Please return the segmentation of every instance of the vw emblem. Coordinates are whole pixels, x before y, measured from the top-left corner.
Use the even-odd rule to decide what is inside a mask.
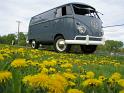
[[[91,26],[95,28],[96,29],[100,28],[99,27],[99,25],[97,21],[93,20],[91,22]]]

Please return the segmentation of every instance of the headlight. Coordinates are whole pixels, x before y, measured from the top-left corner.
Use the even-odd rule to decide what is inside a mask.
[[[78,25],[77,28],[78,29],[80,33],[85,33],[86,31],[86,27],[84,26]]]

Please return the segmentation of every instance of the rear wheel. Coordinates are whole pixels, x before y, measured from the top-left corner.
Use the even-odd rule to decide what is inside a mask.
[[[31,45],[32,48],[34,49],[38,49],[39,45],[35,40],[32,40]]]
[[[83,53],[88,54],[94,53],[97,47],[97,45],[82,45],[80,46]]]
[[[65,42],[64,38],[61,36],[59,36],[55,38],[54,44],[54,48],[56,52],[69,52],[71,47],[71,45],[67,45]]]

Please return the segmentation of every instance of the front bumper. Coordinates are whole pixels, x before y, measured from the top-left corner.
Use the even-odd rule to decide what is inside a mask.
[[[65,43],[68,44],[75,44],[88,45],[104,45],[105,43],[105,38],[101,37],[98,37],[86,35],[87,36],[77,36],[73,39],[75,40],[65,40]],[[83,40],[79,40],[76,38],[83,38]],[[92,39],[91,40],[91,38],[92,38]]]

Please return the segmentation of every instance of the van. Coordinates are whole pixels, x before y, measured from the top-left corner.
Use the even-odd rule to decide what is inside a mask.
[[[27,39],[29,43],[32,47],[33,48],[37,49],[39,46],[39,44],[45,45],[49,45],[53,44],[56,52],[69,52],[71,48],[72,45],[80,45],[82,53],[93,53],[96,49],[98,45],[103,45],[105,42],[104,37],[103,39],[102,23],[97,11],[91,6],[86,4],[80,3],[69,3],[64,5],[63,5],[50,10],[37,15],[31,18],[29,26],[28,37]]]

